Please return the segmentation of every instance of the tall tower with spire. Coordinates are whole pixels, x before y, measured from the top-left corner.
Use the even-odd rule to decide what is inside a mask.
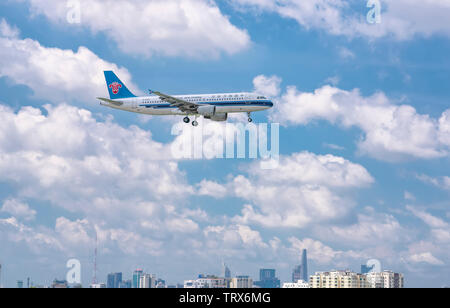
[[[306,282],[308,282],[309,281],[308,270],[307,253],[307,250],[305,249],[304,248],[302,253],[301,268],[301,278]]]

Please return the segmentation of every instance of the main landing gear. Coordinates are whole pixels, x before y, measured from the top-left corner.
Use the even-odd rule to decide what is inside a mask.
[[[188,124],[190,123],[190,119],[189,117],[185,117],[183,120],[184,123]],[[199,124],[196,119],[192,122],[192,125],[195,127],[197,127]]]
[[[251,123],[253,122],[253,119],[251,117],[251,113],[250,112],[246,113],[248,114],[248,122]]]

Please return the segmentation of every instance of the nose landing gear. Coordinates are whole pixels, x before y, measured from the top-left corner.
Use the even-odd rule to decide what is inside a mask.
[[[246,113],[248,114],[248,122],[251,123],[253,122],[253,119],[251,117],[251,113],[250,112]]]

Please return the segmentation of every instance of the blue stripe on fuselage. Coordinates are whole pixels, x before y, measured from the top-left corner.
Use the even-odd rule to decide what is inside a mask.
[[[239,107],[244,106],[242,107],[251,106],[272,107],[273,107],[273,103],[270,101],[240,101],[230,102],[226,101],[228,102],[199,102],[196,104],[203,105],[224,106],[234,106]],[[140,107],[151,108],[157,108],[161,109],[166,108],[178,108],[178,107],[170,105],[171,104],[141,104]]]

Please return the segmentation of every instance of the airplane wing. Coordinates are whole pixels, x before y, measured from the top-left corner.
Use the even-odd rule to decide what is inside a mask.
[[[191,111],[195,112],[199,106],[198,104],[193,103],[164,94],[160,92],[150,90],[150,94],[154,94],[158,96],[164,101],[168,102],[169,103],[173,106],[178,107],[182,112],[186,112]]]

